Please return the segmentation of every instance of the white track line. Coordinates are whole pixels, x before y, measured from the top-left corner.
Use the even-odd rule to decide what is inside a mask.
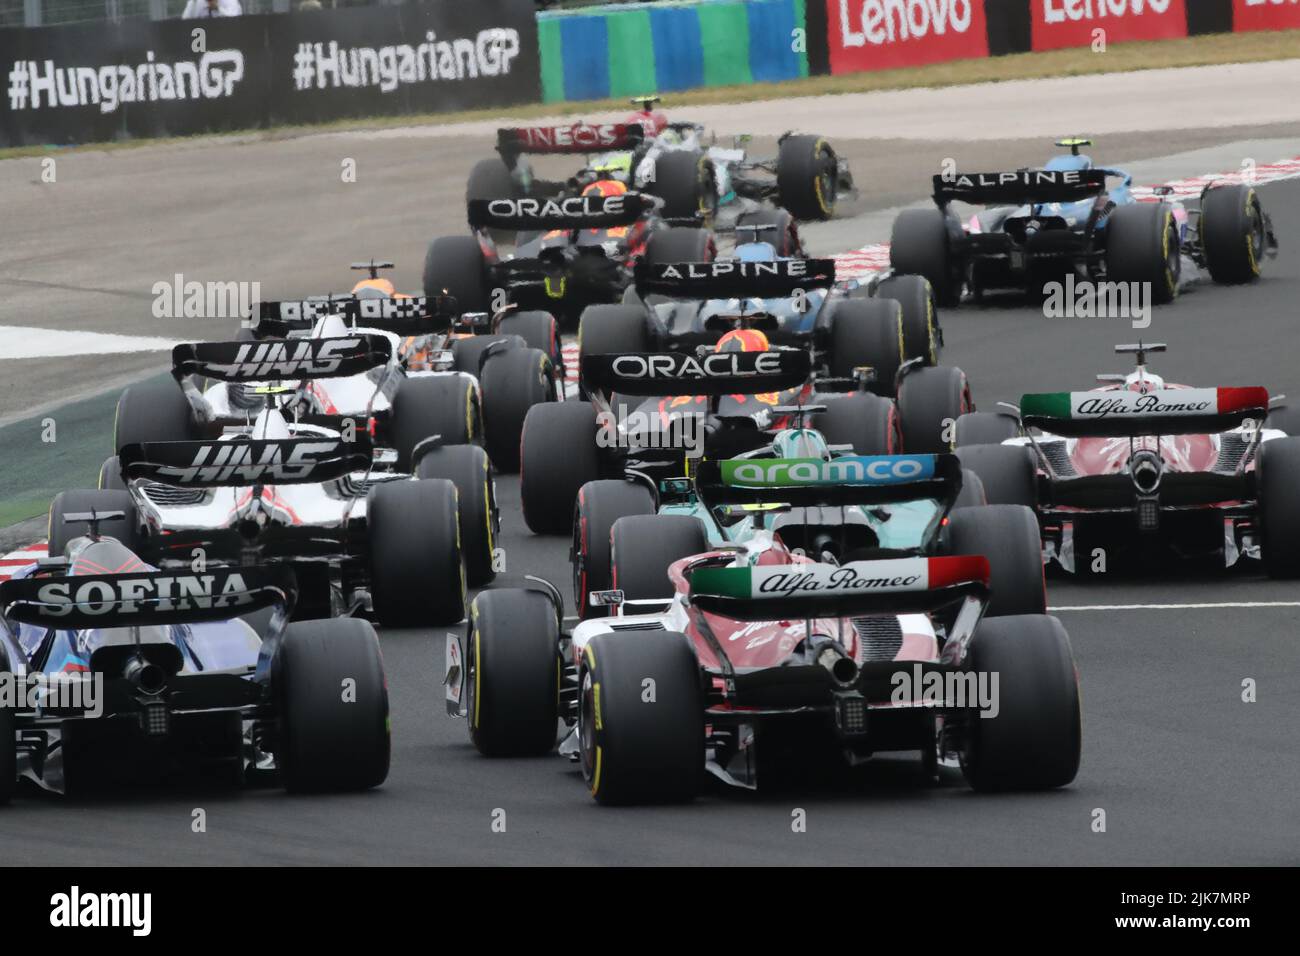
[[[1300,607],[1300,601],[1278,601],[1276,602],[1225,602],[1203,603],[1143,604],[1084,605],[1068,606],[1053,606],[1046,608],[1050,612],[1093,611],[1151,610],[1215,609],[1222,608],[1261,608],[1284,607]]]

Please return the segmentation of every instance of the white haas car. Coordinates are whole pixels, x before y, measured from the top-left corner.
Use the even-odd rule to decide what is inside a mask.
[[[274,409],[297,430],[314,427],[350,440],[359,436],[377,448],[368,468],[379,473],[415,474],[418,478],[450,480],[458,490],[463,551],[470,586],[477,586],[492,578],[497,514],[492,468],[488,453],[477,441],[483,436],[479,384],[473,375],[454,371],[406,372],[397,361],[398,336],[391,330],[350,326],[344,313],[328,312],[312,319],[307,333],[280,338],[180,345],[173,350],[172,384],[163,380],[130,387],[119,398],[114,446],[219,437],[228,430],[246,431],[265,409]],[[537,385],[539,376],[520,374],[550,367],[546,359],[533,349],[511,348],[529,362],[527,370],[502,360],[502,368]],[[123,489],[120,463],[115,455],[102,465],[99,487]],[[354,315],[372,303],[355,299],[344,307]]]
[[[705,461],[696,480],[703,501],[722,522],[757,521],[752,537],[740,544],[710,548],[700,519],[677,514],[621,517],[611,531],[613,589],[589,597],[617,612],[562,631],[563,607],[555,588],[535,578],[524,588],[486,590],[475,597],[465,637],[447,636],[447,704],[449,713],[467,718],[472,743],[487,756],[542,754],[555,749],[557,715],[570,727],[558,750],[579,763],[591,793],[601,804],[691,799],[708,772],[726,784],[753,789],[771,773],[819,757],[855,765],[885,751],[919,751],[930,773],[960,769],[976,789],[1032,789],[1066,786],[1078,771],[1081,737],[1077,681],[1069,640],[1059,620],[1047,615],[1033,516],[1025,508],[975,505],[954,511],[963,475],[954,456],[901,456],[925,466],[921,475],[832,483],[758,482]],[[817,562],[790,548],[761,522],[765,514],[848,516],[866,507],[880,521],[912,521],[915,547],[829,547]]]
[[[300,584],[301,604],[309,615],[347,615],[370,611],[380,623],[400,627],[461,621],[466,588],[457,485],[443,477],[421,477],[429,457],[452,451],[432,439],[416,449],[415,474],[376,469],[376,452],[364,431],[351,437],[326,427],[292,420],[276,403],[280,390],[267,386],[266,404],[242,425],[227,427],[217,438],[130,443],[105,465],[99,490],[61,492],[50,505],[50,553],[61,553],[66,544],[65,514],[120,512],[102,525],[104,533],[117,538],[150,563],[163,568],[179,565],[293,565]],[[480,537],[490,546],[497,516],[481,483],[490,478],[483,467],[478,478]],[[200,362],[238,343],[183,346]],[[312,344],[327,347],[331,338]]]

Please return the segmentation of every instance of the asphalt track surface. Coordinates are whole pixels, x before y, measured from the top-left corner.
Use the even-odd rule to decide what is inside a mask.
[[[1051,579],[1048,600],[1056,607],[1143,606],[1059,612],[1071,636],[1083,689],[1084,756],[1076,783],[1053,793],[987,796],[926,784],[910,754],[755,795],[711,787],[691,806],[610,810],[593,805],[574,766],[557,757],[499,762],[476,755],[462,722],[443,715],[441,630],[381,633],[393,713],[393,769],[384,787],[361,795],[292,798],[276,790],[173,789],[112,794],[77,803],[28,791],[0,813],[0,863],[69,864],[576,864],[733,863],[842,864],[1295,864],[1300,854],[1294,795],[1300,788],[1294,728],[1300,725],[1299,587],[1268,581],[1250,569],[1240,573],[1085,582]],[[208,180],[210,156],[189,147],[84,156],[117,183],[47,207],[32,243],[4,248],[2,323],[151,335],[213,337],[192,328],[160,331],[139,290],[175,271],[222,279],[236,277],[235,261],[255,262],[284,298],[330,287],[348,260],[375,254],[399,258],[398,285],[414,286],[425,239],[456,216],[429,210],[458,204],[463,174],[483,144],[438,144],[438,179],[395,139],[382,143],[394,165],[391,203],[347,199],[330,188],[338,156],[298,141],[224,147],[242,170]],[[1237,290],[1194,284],[1141,335],[1171,345],[1154,367],[1172,380],[1207,385],[1259,384],[1300,397],[1293,319],[1300,283],[1300,181],[1261,187],[1284,246],[1261,283]],[[1138,334],[1119,320],[1047,320],[1037,308],[1005,302],[945,313],[946,361],[968,371],[982,407],[1029,391],[1088,387],[1095,372],[1125,369],[1110,347]],[[846,147],[869,192],[850,218],[831,224],[814,243],[834,252],[881,238],[854,232],[869,212],[920,198],[936,154],[993,169],[1043,154],[1042,142],[906,144],[863,140]],[[81,386],[156,372],[160,355],[0,363],[5,378],[20,377],[22,396],[4,391],[4,410],[21,413]],[[567,591],[567,542],[529,535],[519,517],[517,480],[498,479],[508,571],[547,572]],[[1292,128],[1194,130],[1161,139],[1111,136],[1104,156],[1137,160],[1264,135],[1298,137]],[[66,272],[69,281],[43,285],[12,281],[25,270]],[[422,168],[421,203],[396,201]],[[39,321],[16,321],[13,300],[39,312]],[[1242,680],[1258,683],[1258,703],[1241,702]],[[190,829],[195,808],[206,811],[206,833]],[[5,458],[36,453],[6,439]],[[795,808],[806,811],[806,832],[791,831]],[[0,164],[0,189],[13,185],[12,164]],[[1179,607],[1228,602],[1285,606]],[[1106,831],[1092,829],[1098,809],[1105,811]],[[215,260],[219,265],[205,276],[193,265]],[[119,276],[99,285],[99,271]]]

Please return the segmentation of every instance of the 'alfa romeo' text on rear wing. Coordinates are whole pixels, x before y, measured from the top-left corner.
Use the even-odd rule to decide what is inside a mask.
[[[126,445],[118,455],[125,480],[143,479],[181,487],[242,487],[260,484],[305,484],[327,482],[357,471],[365,471],[371,466],[373,451],[371,444],[359,435],[356,441],[327,438],[310,438],[209,441],[153,442]]]
[[[1140,392],[1121,389],[1098,391],[1026,394],[1021,398],[1020,411],[1023,425],[1067,437],[1100,436],[1144,436],[1186,434],[1214,434],[1237,428],[1247,420],[1263,421],[1270,400],[1264,387],[1232,387],[1223,388],[1156,389]]]
[[[803,384],[811,374],[811,357],[806,351],[792,349],[757,352],[715,352],[700,356],[681,353],[614,353],[582,356],[580,373],[588,390],[638,396],[761,394],[783,391]]]
[[[735,261],[651,263],[643,259],[635,267],[635,283],[639,295],[656,294],[685,299],[786,298],[803,291],[833,286],[836,278],[834,261],[829,259],[792,259],[768,261]]]
[[[1080,201],[1105,191],[1106,177],[1104,170],[1024,170],[1009,172],[940,174],[933,177],[933,194],[936,204],[943,206],[955,200],[978,205],[1014,205]]]

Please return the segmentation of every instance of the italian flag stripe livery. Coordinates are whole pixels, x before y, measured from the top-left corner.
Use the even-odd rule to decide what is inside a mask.
[[[980,555],[951,557],[915,558],[854,562],[840,566],[818,563],[804,563],[764,567],[700,568],[691,573],[691,596],[703,595],[744,600],[823,594],[829,596],[848,594],[889,593],[930,590],[973,581],[988,583],[990,573],[988,560]]]
[[[1223,387],[1225,388],[1154,389],[1144,393],[1125,389],[1025,394],[1020,403],[1022,417],[1070,420],[1093,420],[1110,417],[1226,415],[1267,408],[1269,399],[1267,390],[1262,387]]]

